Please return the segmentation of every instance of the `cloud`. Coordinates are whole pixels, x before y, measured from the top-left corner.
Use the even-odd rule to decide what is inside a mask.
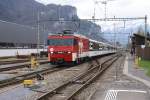
[[[150,0],[111,0],[113,1],[109,1],[107,5],[107,17],[114,17],[112,16],[121,17],[145,17],[143,16],[148,15],[148,22],[150,25]],[[96,10],[96,18],[104,18],[104,14],[105,8],[104,10],[104,5],[100,3],[96,5],[95,6],[94,1],[105,1],[103,0],[35,0],[45,4],[53,3],[55,4],[68,5],[75,6],[77,9],[77,13],[80,18],[92,18],[92,17],[94,14],[94,6]],[[109,31],[114,32],[114,28],[116,27],[116,31],[120,31],[121,30],[128,33],[128,32],[132,31],[139,25],[144,25],[144,20],[136,20],[138,21],[126,22],[126,26],[124,29],[124,24],[123,22],[96,22],[98,24],[102,26],[102,30],[105,31]],[[126,38],[128,37],[121,39],[123,40],[129,40]],[[122,34],[121,37],[124,37]],[[124,41],[123,41],[124,43],[126,42]],[[115,27],[114,24],[115,23]],[[119,42],[119,39],[118,40]]]
[[[94,12],[94,8],[93,8],[94,7],[94,4],[93,1],[89,0],[89,1],[88,0],[86,1],[86,0],[82,0],[82,2],[77,2],[73,4],[73,6],[77,7],[77,12],[80,18],[92,18]],[[87,2],[88,1],[88,2]]]
[[[149,18],[150,14],[150,0],[112,0],[114,1],[109,1],[107,5],[107,17],[114,17],[112,16],[121,17],[143,17],[147,14]],[[100,3],[96,5],[93,2],[97,0],[36,0],[42,3],[47,4],[52,3],[64,5],[71,5],[76,7],[77,9],[78,16],[81,18],[92,18],[92,17],[94,14],[94,6],[96,10],[96,18],[104,18],[104,5]],[[105,25],[106,27],[108,23],[108,25],[108,26],[113,25],[113,21],[112,23],[109,23],[99,22],[100,25]],[[148,23],[150,23],[150,20],[148,20]],[[98,0],[99,1],[101,0]],[[122,26],[122,23],[121,24]]]
[[[111,17],[115,15],[116,16],[126,16],[124,17],[131,16],[131,17],[138,16],[144,16],[145,14],[149,14],[150,8],[150,1],[148,0],[112,0],[114,1],[109,1],[107,5],[107,16]],[[78,16],[79,14],[80,18],[84,18],[86,17],[91,18],[94,12],[94,6],[96,9],[96,13],[97,17],[100,16],[100,17],[104,17],[104,4],[103,6],[100,2],[98,5],[94,5],[94,2],[92,2],[97,0],[35,0],[45,4],[53,3],[57,4],[66,5],[71,5],[76,7],[78,11]]]
[[[67,5],[71,5],[76,2],[80,0],[34,0],[37,1],[46,5],[47,4],[53,3],[56,4]]]

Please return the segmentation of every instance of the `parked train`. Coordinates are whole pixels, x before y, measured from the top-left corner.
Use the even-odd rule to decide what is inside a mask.
[[[64,31],[63,33],[57,34],[52,34],[48,36],[48,42],[47,40],[48,46],[48,59],[51,64],[56,64],[73,63],[78,63],[83,60],[87,58],[111,53],[115,53],[115,49],[112,45],[105,43],[97,41],[90,39],[85,36],[77,34],[72,33],[69,31]]]

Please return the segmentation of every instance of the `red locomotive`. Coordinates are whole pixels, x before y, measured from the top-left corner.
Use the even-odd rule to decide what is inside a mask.
[[[53,34],[48,36],[48,58],[51,64],[57,64],[72,63],[76,63],[80,62],[80,61],[90,57],[96,56],[108,53],[113,53],[115,52],[111,50],[114,49],[113,46],[100,42],[93,40],[90,39],[84,36],[78,34],[74,34],[70,31],[64,31],[63,33],[57,34]]]

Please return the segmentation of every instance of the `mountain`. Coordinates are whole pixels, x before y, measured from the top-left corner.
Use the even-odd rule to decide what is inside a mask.
[[[68,5],[64,5],[66,6],[52,4],[46,5],[40,3],[34,0],[0,0],[0,20],[2,20],[15,23],[26,25],[34,27],[37,27],[38,21],[40,25],[40,29],[43,30],[44,27],[44,31],[45,29],[47,33],[54,33],[59,32],[65,29],[70,29],[76,32],[83,34],[87,36],[93,36],[92,38],[99,40],[104,41],[99,33],[101,32],[101,27],[89,21],[82,20],[81,21],[77,15],[77,11],[76,8]],[[62,21],[65,20],[79,20],[78,22],[76,21]],[[63,20],[61,21],[57,21],[58,19]],[[38,20],[38,14],[39,16],[39,21]]]

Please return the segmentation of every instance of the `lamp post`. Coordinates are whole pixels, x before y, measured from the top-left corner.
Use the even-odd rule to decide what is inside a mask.
[[[38,55],[40,52],[39,48],[40,50],[40,15],[44,15],[46,13],[42,12],[38,12],[37,15],[37,21],[38,19],[37,24],[37,51]],[[44,28],[43,29],[45,33],[45,23],[44,25]]]
[[[44,32],[43,41],[43,51],[44,51],[46,44],[46,39],[45,41],[47,34],[46,36],[46,31],[45,22],[43,25],[43,34]]]

